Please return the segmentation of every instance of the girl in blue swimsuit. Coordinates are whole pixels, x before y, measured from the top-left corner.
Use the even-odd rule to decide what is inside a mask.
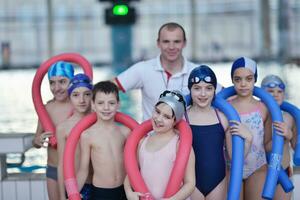
[[[193,146],[195,154],[196,187],[196,188],[191,197],[194,200],[221,200],[226,199],[226,189],[225,168],[226,168],[224,156],[224,146],[225,140],[231,140],[231,134],[238,134],[246,140],[246,151],[252,139],[251,134],[247,128],[236,121],[231,122],[233,125],[229,128],[228,122],[224,114],[218,111],[210,105],[214,97],[217,84],[215,73],[207,66],[203,65],[195,68],[190,74],[188,82],[188,87],[191,93],[192,100],[192,104],[188,109],[188,116],[193,135]]]

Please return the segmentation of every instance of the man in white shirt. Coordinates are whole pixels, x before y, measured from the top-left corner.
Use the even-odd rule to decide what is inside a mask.
[[[141,89],[142,95],[142,100],[143,120],[149,119],[153,110],[154,106],[158,99],[160,94],[165,90],[178,90],[185,95],[189,92],[187,85],[189,75],[192,69],[199,65],[197,65],[186,60],[182,54],[183,49],[186,45],[186,39],[185,32],[182,26],[176,23],[170,22],[172,23],[167,23],[161,26],[158,33],[157,45],[161,52],[160,55],[155,58],[145,61],[138,62],[120,74],[114,79],[120,89],[124,92],[134,89]]]

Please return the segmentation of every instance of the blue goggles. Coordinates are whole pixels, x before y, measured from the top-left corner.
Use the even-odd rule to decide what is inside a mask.
[[[71,82],[71,84],[75,84],[73,85],[81,83],[91,84],[91,81],[88,79],[78,79],[74,80],[74,78]]]
[[[268,83],[261,86],[264,88],[274,88],[278,87],[283,90],[285,90],[285,84],[281,83],[273,82]]]

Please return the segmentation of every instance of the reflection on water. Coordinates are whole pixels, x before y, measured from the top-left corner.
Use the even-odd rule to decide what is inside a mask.
[[[0,133],[11,133],[15,132],[20,133],[35,132],[37,119],[37,116],[34,109],[31,97],[31,84],[36,70],[31,69],[29,70],[22,70],[0,71],[0,78],[1,82],[0,87],[0,108],[1,112],[0,119]],[[260,63],[258,71],[258,86],[264,76],[270,73],[276,74],[280,76],[285,80],[287,84],[288,100],[295,105],[300,105],[300,93],[297,93],[297,88],[300,88],[300,83],[297,79],[300,75],[300,69],[294,65],[288,65],[281,67],[275,63]],[[126,113],[131,115],[139,121],[141,118],[141,109],[140,94],[136,91],[125,94],[121,94],[121,110]],[[24,166],[38,165],[45,166],[46,160],[46,153],[45,149],[32,149],[26,152],[26,156]],[[231,63],[221,63],[219,64],[212,64],[210,65],[216,73],[218,80],[223,86],[231,86],[230,71]],[[113,69],[108,67],[94,68],[94,83],[103,80],[111,79],[114,75]],[[51,98],[47,80],[43,80],[41,92],[42,93],[44,102],[45,102]],[[15,155],[10,155],[9,157],[12,161],[17,159]],[[37,171],[40,172],[45,171],[42,169]]]

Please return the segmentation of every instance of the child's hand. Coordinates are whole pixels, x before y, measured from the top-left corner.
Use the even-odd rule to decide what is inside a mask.
[[[250,143],[252,142],[253,137],[251,133],[247,127],[240,122],[238,121],[232,120],[228,121],[230,122],[230,128],[229,130],[232,135],[238,135],[243,138]]]
[[[287,140],[291,140],[293,136],[293,134],[291,130],[289,128],[285,122],[273,122],[273,125],[274,129],[278,131],[277,133],[280,135],[281,135]]]
[[[153,200],[145,197],[148,195],[138,192],[131,192],[127,194],[127,199],[130,200],[139,200],[141,196],[141,199],[146,200]]]
[[[49,142],[49,139],[48,138],[54,135],[53,134],[52,132],[44,132],[39,136],[34,138],[33,145],[35,146],[42,147],[46,147]]]

